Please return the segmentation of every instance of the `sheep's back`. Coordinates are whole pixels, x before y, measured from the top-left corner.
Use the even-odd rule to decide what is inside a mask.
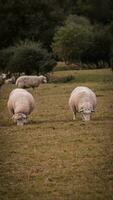
[[[94,92],[90,89],[87,87],[83,87],[81,86],[76,88],[72,91],[69,101],[69,103],[72,107],[73,105],[76,106],[77,109],[79,103],[82,101],[89,101],[92,105],[96,105],[96,96]]]
[[[22,76],[18,78],[16,82],[16,85],[21,88],[22,87],[27,87],[38,86],[39,84],[38,76]]]
[[[29,114],[33,109],[34,107],[34,99],[32,95],[28,92],[25,89],[23,92],[23,89],[16,89],[12,91],[9,97],[8,106],[8,107],[10,111],[13,110],[15,111],[15,113],[21,112]]]

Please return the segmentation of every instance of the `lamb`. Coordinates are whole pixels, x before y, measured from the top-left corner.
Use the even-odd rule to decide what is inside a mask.
[[[24,89],[17,88],[15,89],[10,93],[9,98],[7,104],[8,109],[10,114],[13,115],[12,118],[17,124],[18,125],[23,125],[27,123],[27,118],[29,114],[33,111],[35,103],[33,96],[27,91]]]
[[[76,114],[76,112],[81,113],[82,119],[84,121],[89,121],[91,116],[91,113],[95,111],[96,105],[97,102],[95,93],[90,89],[88,87],[84,87],[80,86],[81,87],[78,87],[73,90],[69,99],[69,106],[71,110],[73,113],[73,120],[75,120]]]
[[[42,75],[40,76],[29,76],[25,75],[27,76],[22,76],[17,79],[16,82],[16,86],[19,88],[28,88],[32,87],[34,89],[36,87],[37,87],[42,83],[47,83],[47,81],[46,77]]]

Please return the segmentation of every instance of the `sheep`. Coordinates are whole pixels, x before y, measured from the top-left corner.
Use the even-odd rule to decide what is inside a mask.
[[[77,87],[73,90],[69,99],[69,106],[71,110],[73,113],[73,120],[75,120],[76,114],[76,112],[81,113],[82,119],[84,121],[89,121],[91,116],[91,113],[95,111],[96,105],[97,102],[95,93],[90,89],[88,87],[84,87],[80,86],[81,87]]]
[[[28,75],[24,76],[20,76],[16,81],[16,86],[19,88],[28,88],[32,87],[34,89],[36,87],[37,87],[42,83],[47,83],[47,81],[46,77],[42,75],[40,76],[34,76],[36,75],[32,76],[26,76]]]
[[[4,84],[6,77],[6,73],[5,75],[4,73],[0,75],[0,87]]]
[[[10,83],[15,84],[16,78],[14,75],[10,78],[5,80],[6,85],[8,83]]]
[[[12,118],[17,124],[18,125],[23,125],[27,123],[27,116],[33,111],[35,103],[33,96],[27,91],[24,89],[17,88],[15,89],[10,93],[9,98],[7,104],[8,109],[10,114],[13,115]]]

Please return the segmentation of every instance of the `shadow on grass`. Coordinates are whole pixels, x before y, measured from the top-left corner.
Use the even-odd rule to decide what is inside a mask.
[[[95,95],[98,97],[102,97],[106,95],[104,95]]]
[[[82,121],[79,116],[78,118],[77,116],[76,120],[71,119],[73,118],[68,119],[70,118],[66,119],[54,119],[38,120],[39,119],[35,120],[31,120],[29,119],[27,124],[21,127],[23,127],[37,125],[42,125],[49,124],[47,125],[54,124],[75,124],[79,123],[79,125],[86,125],[90,123],[94,123],[96,125],[100,124],[109,123],[109,124],[113,122],[113,117],[111,116],[105,117],[107,116],[102,116],[104,117],[92,117],[92,119],[90,121],[86,122]],[[2,128],[7,127],[7,128],[10,127],[17,127],[16,123],[15,123],[11,121],[2,121],[4,122],[0,122],[0,126],[1,128],[4,127]]]
[[[73,122],[75,121],[66,119],[62,120],[53,120],[49,119],[51,120],[31,120],[29,121],[29,125],[41,124],[50,123],[63,123]]]

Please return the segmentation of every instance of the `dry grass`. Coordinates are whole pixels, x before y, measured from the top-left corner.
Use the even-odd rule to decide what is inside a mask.
[[[41,85],[38,89],[33,90],[29,89],[35,98],[36,102],[36,106],[34,111],[29,118],[29,122],[26,126],[20,127],[16,126],[10,119],[6,106],[7,99],[10,92],[15,86],[6,85],[1,89],[0,106],[0,188],[0,200],[81,200],[113,200],[113,117],[113,73],[108,69],[106,70],[100,70],[76,71],[56,72],[51,75],[51,80],[72,75],[79,81],[64,83],[50,83],[45,85]],[[71,92],[77,85],[84,85],[89,87],[95,91],[97,95],[97,99],[98,103],[96,112],[93,116],[92,120],[88,123],[83,123],[78,114],[76,121],[72,122],[72,114],[69,110],[68,105],[68,100]]]

